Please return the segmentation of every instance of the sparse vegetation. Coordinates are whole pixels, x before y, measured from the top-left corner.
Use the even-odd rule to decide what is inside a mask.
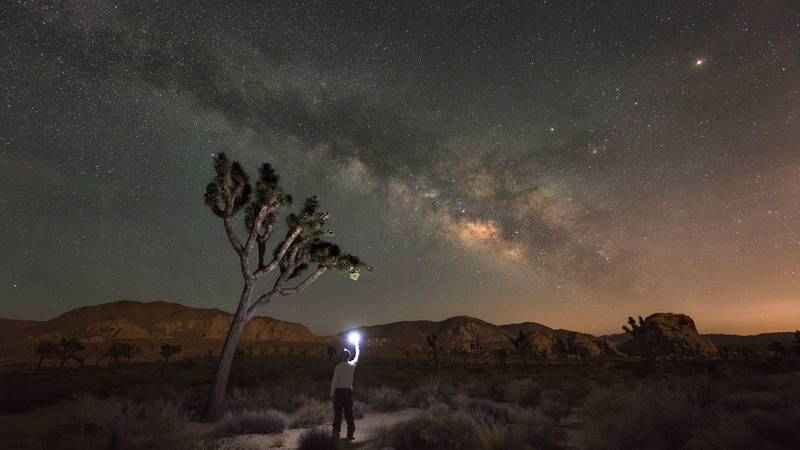
[[[256,433],[261,434],[280,433],[286,429],[289,423],[288,417],[282,412],[272,409],[265,410],[246,410],[238,412],[226,412],[218,423],[217,429],[221,432],[229,435],[248,434],[252,434]]]
[[[330,431],[320,428],[310,428],[302,433],[299,439],[297,450],[334,450],[338,449],[338,443],[331,435]]]
[[[183,348],[179,345],[175,345],[165,344],[161,346],[161,350],[160,354],[163,359],[162,374],[162,378],[166,372],[168,361],[170,357],[181,352]]]

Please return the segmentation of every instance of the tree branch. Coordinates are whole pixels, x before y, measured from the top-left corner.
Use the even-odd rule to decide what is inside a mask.
[[[277,266],[297,237],[302,231],[302,227],[296,227],[287,237],[272,261],[267,266],[263,266],[260,260],[260,268],[253,274],[256,278],[265,273],[270,272]]]
[[[270,211],[267,205],[263,205],[259,211],[253,223],[253,226],[251,230],[247,240],[244,246],[245,253],[249,256],[249,254],[259,235],[260,228],[262,223],[264,219]]]
[[[239,241],[234,230],[232,218],[232,213],[228,214],[228,208],[226,208],[226,212],[223,217],[223,221],[225,230],[228,237],[229,241],[238,254],[241,255],[243,251],[242,245]]]
[[[307,287],[315,281],[323,274],[329,269],[324,266],[319,266],[316,271],[311,274],[304,280],[296,286],[292,288],[284,289],[280,288],[280,294],[284,296],[289,295],[296,294],[301,292]]]

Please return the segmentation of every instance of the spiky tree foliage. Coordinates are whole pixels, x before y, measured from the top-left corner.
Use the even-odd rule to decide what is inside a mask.
[[[40,357],[39,358],[37,365],[34,371],[34,374],[38,373],[42,364],[45,359],[53,358],[57,355],[58,347],[54,342],[46,341],[38,343],[36,350],[36,354]]]
[[[59,370],[62,370],[67,360],[73,360],[78,361],[81,357],[79,353],[83,351],[85,347],[78,339],[74,338],[67,340],[66,338],[62,338],[61,342],[56,347],[56,355],[60,360]]]
[[[434,359],[434,374],[438,374],[438,351],[437,340],[438,338],[436,334],[431,335],[426,337],[427,344],[431,349],[433,353]]]
[[[519,330],[519,334],[515,337],[507,336],[507,337],[513,346],[515,350],[520,356],[523,362],[523,366],[527,368],[527,358],[531,351],[532,345],[531,338],[533,334],[532,332],[524,332],[523,330]]]
[[[255,188],[251,186],[249,177],[239,162],[229,160],[223,152],[214,159],[214,179],[207,185],[204,199],[213,214],[221,218],[229,242],[238,255],[244,284],[237,308],[222,350],[206,409],[205,418],[213,421],[219,414],[227,387],[230,370],[240,336],[246,324],[260,308],[276,298],[301,292],[326,272],[332,270],[345,271],[351,279],[358,280],[361,270],[371,270],[370,266],[362,262],[357,256],[342,252],[338,246],[324,239],[333,233],[323,228],[330,213],[320,209],[317,197],[308,198],[299,213],[287,215],[287,233],[271,254],[267,250],[267,242],[272,236],[280,210],[290,205],[293,199],[278,185],[279,177],[267,162],[261,166]],[[278,273],[268,291],[254,298],[255,285],[259,278],[274,271]],[[234,216],[244,209],[245,241],[240,240],[234,227]],[[255,266],[251,260],[255,249],[257,253]],[[313,271],[304,277],[305,270]]]
[[[162,374],[161,372],[162,378],[166,371],[168,361],[170,357],[181,352],[183,348],[179,345],[162,344],[160,354],[163,359]]]
[[[131,359],[136,356],[141,354],[142,352],[140,348],[132,344],[115,341],[111,345],[104,354],[104,356],[109,358],[108,368],[112,368],[118,360],[125,359],[127,364],[129,364]]]
[[[639,323],[637,324],[633,317],[629,316],[628,321],[630,328],[624,324],[622,327],[625,332],[630,333],[633,337],[639,336],[643,329],[645,322],[641,316],[638,316]]]

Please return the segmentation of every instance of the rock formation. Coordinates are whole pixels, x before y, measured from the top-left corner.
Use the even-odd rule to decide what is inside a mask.
[[[649,357],[662,356],[688,357],[695,356],[709,356],[718,353],[717,348],[710,339],[700,336],[692,319],[688,316],[683,314],[663,313],[656,313],[647,317],[641,325],[636,329],[633,337],[621,345],[621,350],[628,355]]]

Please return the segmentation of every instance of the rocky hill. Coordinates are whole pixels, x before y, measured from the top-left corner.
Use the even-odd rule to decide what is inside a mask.
[[[218,309],[194,308],[174,303],[154,302],[120,301],[78,308],[47,321],[22,321],[3,319],[0,337],[5,341],[29,341],[58,340],[64,337],[77,338],[85,342],[101,343],[110,339],[199,339],[220,340],[225,338],[233,315]],[[283,321],[264,316],[254,318],[248,324],[241,339],[249,341],[320,342],[321,338],[301,324]]]
[[[649,316],[640,325],[632,324],[633,338],[621,344],[620,348],[625,354],[641,356],[669,355],[690,356],[709,356],[719,353],[713,342],[699,334],[693,320],[688,316],[683,314],[663,313],[657,313]]]

